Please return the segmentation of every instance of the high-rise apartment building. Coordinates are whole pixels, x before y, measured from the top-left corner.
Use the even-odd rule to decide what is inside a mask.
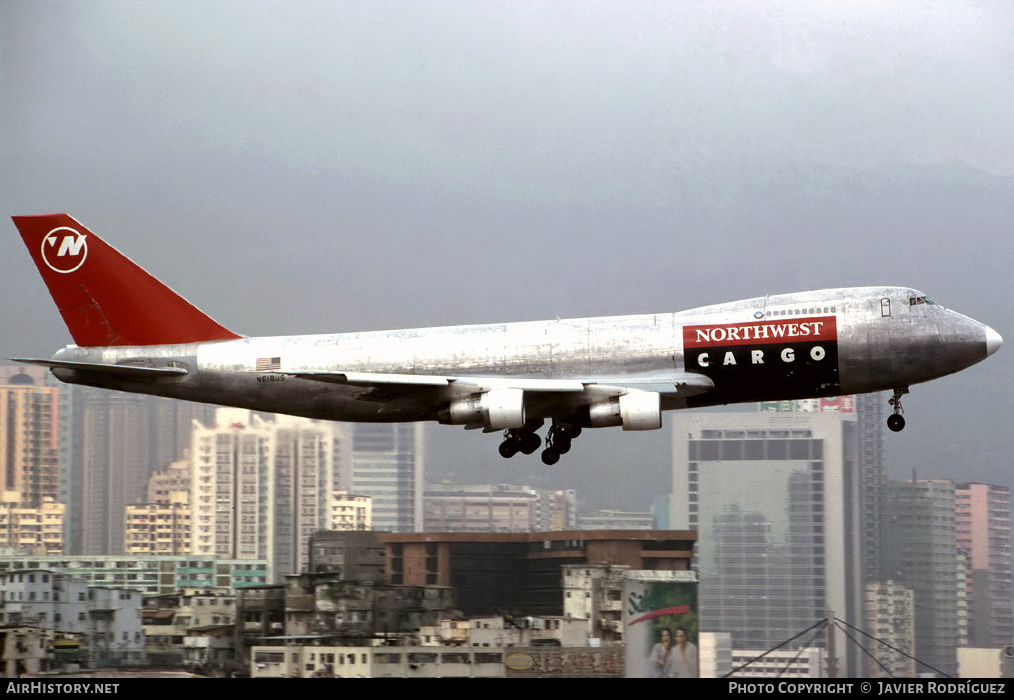
[[[218,409],[214,426],[195,425],[192,441],[192,471],[191,506],[192,554],[209,554],[235,559],[269,559],[275,579],[306,569],[310,534],[330,526],[340,465],[335,464],[336,447],[335,424],[285,416],[268,421],[243,409]]]
[[[795,412],[755,412],[679,414],[675,421],[672,527],[697,530],[701,630],[731,634],[734,649],[771,649],[825,618],[828,610],[858,628],[862,623],[862,581],[859,548],[862,539],[857,424],[855,414],[837,411]],[[860,652],[839,636],[839,667],[852,675],[858,671]]]
[[[359,531],[372,530],[372,498],[348,493],[343,491],[336,491],[332,498],[332,511],[330,523],[328,529],[339,531]]]
[[[951,676],[957,675],[956,648],[962,645],[964,622],[958,612],[963,596],[958,579],[959,559],[956,541],[955,512],[955,490],[952,482],[944,480],[914,480],[906,482],[888,482],[886,505],[887,516],[885,568],[894,572],[891,577],[914,591],[915,617],[916,657],[923,664],[918,667],[918,673],[938,672]]]
[[[61,383],[45,368],[33,365],[2,365],[0,369],[0,386],[31,387],[49,396],[49,423],[39,423],[36,428],[37,436],[31,439],[31,451],[21,453],[20,459],[35,462],[28,470],[37,476],[30,478],[46,484],[45,492],[37,495],[44,502],[48,499],[64,504],[62,546],[64,552],[76,547],[80,552],[81,532],[81,446],[80,415],[75,416],[74,405],[75,387]],[[24,422],[19,430],[8,423],[11,415],[6,415],[0,430],[0,457],[11,463],[11,441],[18,441],[19,432],[30,426]],[[33,420],[44,417],[47,411],[33,411]],[[0,476],[8,477],[8,463],[0,471]],[[15,494],[9,492],[4,498],[10,505]],[[36,497],[26,493],[29,502],[34,502]],[[9,406],[9,400],[1,400],[0,405]],[[26,504],[19,498],[20,508]],[[14,473],[20,469],[15,464]]]
[[[858,491],[856,495],[860,518],[860,535],[859,554],[863,581],[881,581],[884,577],[880,567],[884,556],[883,530],[884,526],[884,500],[886,491],[887,473],[883,458],[883,408],[887,401],[883,394],[862,394],[791,401],[768,402],[760,403],[761,411],[817,413],[832,412],[844,414],[855,421],[855,434],[858,471]]]
[[[857,426],[860,527],[860,560],[864,582],[880,581],[886,578],[881,566],[884,556],[884,531],[887,472],[883,455],[883,410],[886,403],[884,394],[862,394],[854,397],[855,403]],[[847,397],[840,397],[838,401],[844,401]]]
[[[918,671],[915,660],[915,596],[913,590],[895,581],[889,580],[881,582],[870,582],[865,585],[866,603],[866,630],[875,640],[867,640],[864,644],[873,657],[867,659],[865,677],[914,678]]]
[[[351,483],[342,483],[341,489],[369,496],[373,498],[373,520],[375,529],[396,532],[420,532],[423,528],[423,500],[425,469],[425,431],[422,423],[350,423],[352,435],[352,466]]]
[[[153,397],[149,397],[150,401],[149,411],[151,426],[151,438],[149,450],[153,470],[165,470],[166,466],[181,460],[188,460],[191,446],[191,436],[194,420],[203,425],[213,424],[216,409],[214,405]],[[174,473],[170,470],[164,475],[171,479]]]
[[[189,491],[173,491],[165,503],[150,503],[127,506],[126,511],[125,546],[126,554],[137,555],[181,555],[190,553],[191,539],[191,515],[189,503]]]
[[[653,515],[649,512],[639,512],[621,511],[613,509],[601,509],[579,514],[577,519],[579,528],[583,530],[649,530],[656,529]]]
[[[123,553],[126,506],[146,502],[144,491],[150,474],[189,452],[191,419],[211,415],[213,406],[62,384],[43,367],[12,365],[0,367],[0,478],[4,478],[0,501],[23,508],[37,506],[47,499],[65,505],[63,543],[67,553]]]
[[[186,457],[190,447],[190,433],[193,419],[207,420],[216,408],[212,406],[149,396],[129,394],[75,385],[60,385],[61,418],[61,472],[60,499],[68,505],[67,539],[68,551],[74,553],[118,553],[124,551],[125,506],[147,502],[145,491],[150,474],[174,461]]]
[[[190,505],[191,473],[189,460],[179,460],[152,474],[148,482],[146,503],[126,506],[125,553],[137,555],[152,555],[156,554],[177,555],[190,553],[191,540],[191,516]]]
[[[278,576],[305,571],[308,565],[310,535],[331,525],[333,513],[333,497],[336,490],[335,431],[333,424],[278,415],[275,422],[274,447],[275,473],[274,496],[275,539],[274,560]]]
[[[528,532],[576,529],[578,524],[575,490],[551,490],[537,489],[524,485],[500,484],[456,484],[444,483],[427,485],[424,500],[424,527],[426,532]]]
[[[81,412],[82,452],[81,510],[81,549],[86,554],[122,554],[124,550],[124,528],[127,505],[143,502],[149,475],[157,467],[152,464],[149,451],[151,428],[149,417],[150,397],[93,389],[82,389],[79,395],[83,398],[75,403]]]
[[[194,424],[191,453],[192,465],[191,508],[192,526],[192,554],[240,559],[273,559],[273,521],[274,478],[271,455],[272,428],[265,421],[242,410],[219,409],[216,416],[217,423],[207,426]]]
[[[469,485],[443,483],[427,485],[424,500],[424,527],[426,532],[532,532],[537,529],[539,496],[536,490],[529,487],[503,484],[493,485],[489,484]]]
[[[549,531],[572,530],[577,529],[577,500],[576,491],[572,489],[560,489],[556,490],[539,490],[539,531]]]
[[[155,472],[149,477],[146,503],[153,503],[166,504],[179,499],[173,496],[173,492],[182,491],[190,492],[191,486],[191,466],[189,458],[168,463],[165,467]],[[189,444],[187,450],[189,455]]]
[[[955,490],[956,512],[956,546],[968,556],[970,573],[967,587],[969,592],[968,621],[969,645],[975,647],[1004,647],[1014,642],[1014,613],[1012,609],[1011,548],[1011,493],[1008,487],[977,483],[957,484]]]
[[[39,506],[47,499],[59,501],[60,452],[59,435],[59,389],[45,386],[41,368],[7,367],[0,375],[0,479],[0,502],[29,508]]]
[[[43,503],[33,507],[23,507],[13,503],[0,503],[0,547],[38,555],[58,555],[64,552],[64,528],[65,506],[48,498]]]

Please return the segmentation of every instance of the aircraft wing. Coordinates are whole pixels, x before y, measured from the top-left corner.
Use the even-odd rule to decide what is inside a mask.
[[[383,388],[389,391],[396,391],[400,388],[408,392],[428,388],[448,388],[453,393],[481,393],[497,389],[520,389],[533,394],[590,394],[597,398],[622,395],[631,390],[654,391],[663,394],[693,395],[706,392],[714,387],[713,381],[703,374],[677,371],[567,379],[553,379],[522,377],[446,376],[312,370],[288,371],[268,370],[262,373],[284,374],[305,379],[353,386]]]
[[[413,406],[418,409],[430,409],[435,420],[463,425],[467,429],[482,429],[486,432],[497,432],[505,423],[503,417],[509,415],[516,419],[523,403],[533,416],[570,416],[596,404],[604,405],[618,399],[621,407],[625,397],[647,397],[652,393],[659,397],[654,404],[656,413],[662,396],[671,400],[708,391],[714,387],[712,380],[705,375],[677,370],[615,376],[602,376],[567,379],[550,379],[535,377],[417,375],[323,370],[272,370],[262,371],[267,374],[281,374],[308,380],[331,383],[358,389],[354,400],[379,404],[378,413],[398,407]],[[490,413],[498,413],[500,423],[489,420]],[[486,396],[498,395],[497,399],[490,399],[492,406],[486,405]],[[455,404],[462,413],[454,416]],[[637,399],[636,405],[645,405],[643,399]]]

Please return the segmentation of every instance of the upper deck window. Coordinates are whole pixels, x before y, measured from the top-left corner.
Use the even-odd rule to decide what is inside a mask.
[[[795,315],[812,314],[825,313],[837,313],[837,306],[823,307],[814,307],[807,309],[782,309],[768,310],[764,312],[765,317],[790,316]]]

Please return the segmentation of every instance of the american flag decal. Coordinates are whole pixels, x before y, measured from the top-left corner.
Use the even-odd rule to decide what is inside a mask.
[[[276,371],[280,370],[280,357],[275,357],[271,358],[259,358],[256,360],[255,367],[256,371]]]

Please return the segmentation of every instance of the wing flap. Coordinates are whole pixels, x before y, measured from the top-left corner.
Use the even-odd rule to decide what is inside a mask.
[[[274,369],[258,373],[265,374],[284,374],[290,376],[324,382],[359,386],[400,385],[419,387],[448,387],[452,381],[447,378],[431,375],[417,375],[361,372],[340,372],[321,370],[314,370],[283,372]]]
[[[640,375],[627,375],[600,378],[596,383],[600,385],[634,389],[644,391],[651,391],[663,394],[680,394],[684,396],[694,395],[707,392],[715,387],[713,380],[705,375],[697,373],[673,371],[674,372],[651,373]]]

